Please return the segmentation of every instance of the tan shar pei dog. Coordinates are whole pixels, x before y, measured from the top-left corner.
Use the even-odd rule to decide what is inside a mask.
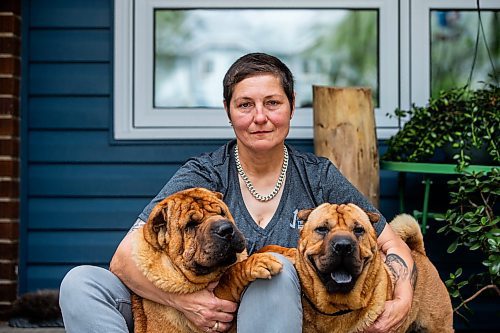
[[[385,265],[377,245],[377,237],[372,223],[379,221],[379,215],[366,212],[354,204],[340,205],[324,203],[313,210],[302,210],[298,216],[305,223],[300,235],[299,243],[297,249],[289,249],[276,246],[267,246],[258,252],[270,251],[284,254],[293,262],[298,272],[303,293],[302,300],[304,315],[304,325],[303,332],[325,333],[343,332],[361,332],[373,324],[382,311],[386,300],[391,300],[393,292],[393,277],[389,268]],[[394,230],[411,248],[417,271],[413,301],[411,310],[403,325],[397,332],[453,332],[453,314],[449,295],[435,268],[426,256],[421,232],[418,224],[410,215],[399,215],[391,224]]]
[[[173,194],[157,204],[152,211],[146,224],[137,230],[133,243],[133,257],[137,265],[147,278],[157,287],[165,292],[182,293],[192,293],[205,288],[212,282],[220,280],[214,292],[217,297],[237,302],[240,300],[241,293],[248,284],[258,278],[270,278],[281,270],[282,266],[278,259],[268,253],[256,254],[247,258],[245,247],[245,239],[234,223],[234,219],[222,199],[222,195],[202,188],[193,188]],[[178,310],[140,297],[132,294],[132,306],[136,333],[193,332],[201,332]]]

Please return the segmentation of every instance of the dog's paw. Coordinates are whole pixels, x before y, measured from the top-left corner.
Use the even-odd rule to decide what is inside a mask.
[[[254,253],[250,258],[249,266],[250,264],[250,276],[254,279],[270,279],[274,275],[278,274],[282,269],[283,266],[280,260],[273,255],[269,253]]]

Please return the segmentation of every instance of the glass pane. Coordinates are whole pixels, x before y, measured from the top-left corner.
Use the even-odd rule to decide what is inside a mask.
[[[436,97],[440,90],[463,86],[467,84],[473,65],[475,52],[475,47],[479,25],[478,15],[477,11],[431,11],[431,96]],[[481,18],[484,30],[480,32],[478,43],[478,50],[471,79],[471,87],[481,87],[484,82],[492,82],[493,65],[497,72],[500,66],[500,19],[498,11],[481,11]]]
[[[297,107],[312,106],[312,85],[365,86],[372,88],[375,105],[378,105],[378,12],[374,10],[303,9],[204,9],[182,10],[158,9],[155,13],[155,48],[154,107],[222,107],[222,79],[229,66],[239,57],[250,52],[266,52],[278,57],[287,64],[295,75],[297,98]]]

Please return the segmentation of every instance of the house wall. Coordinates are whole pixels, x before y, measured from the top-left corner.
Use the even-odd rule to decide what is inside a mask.
[[[19,127],[20,114],[19,109],[20,103],[21,45],[20,41],[21,31],[21,2],[16,0],[5,0],[0,2],[0,313],[8,307],[16,297],[17,289],[17,270],[19,227]]]
[[[22,141],[21,206],[19,273],[20,293],[43,288],[57,288],[66,272],[76,265],[88,264],[106,267],[117,245],[142,209],[187,158],[217,148],[224,140],[175,140],[151,142],[117,142],[112,139],[113,79],[113,0],[23,0],[23,93],[21,137]],[[397,174],[385,171],[381,171],[380,209],[389,220],[397,213]],[[429,254],[439,268],[444,279],[458,261],[445,257],[446,242],[440,240],[435,245],[430,231]],[[419,198],[423,188],[418,177],[410,177],[408,196]],[[305,151],[313,151],[313,140],[291,140],[290,143]],[[384,142],[379,143],[381,153],[385,148]],[[488,316],[491,310],[480,310]]]

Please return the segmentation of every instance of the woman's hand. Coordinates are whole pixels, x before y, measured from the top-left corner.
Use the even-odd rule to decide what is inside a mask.
[[[180,311],[196,326],[201,330],[207,332],[227,332],[231,326],[234,315],[237,309],[237,304],[233,302],[220,299],[215,296],[213,291],[217,284],[216,282],[209,285],[206,289],[190,294],[169,294],[168,303]]]
[[[395,297],[393,300],[387,301],[385,303],[384,309],[372,326],[365,330],[366,333],[372,333],[393,332],[397,331],[406,319],[411,308],[412,301],[413,295],[413,289],[410,285],[410,294],[403,297]]]

